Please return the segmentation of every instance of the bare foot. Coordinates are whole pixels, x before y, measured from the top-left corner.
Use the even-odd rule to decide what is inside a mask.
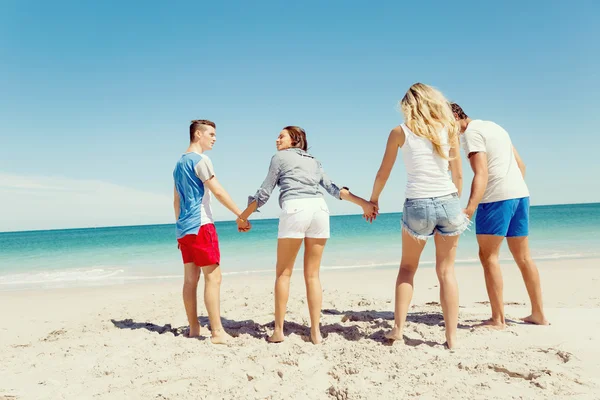
[[[542,315],[535,315],[533,314],[521,319],[524,321],[524,322],[537,325],[550,325],[547,319],[546,320],[542,313]]]
[[[323,338],[320,332],[321,331],[313,332],[311,330],[310,337],[310,341],[314,344],[320,344],[323,342]]]
[[[213,331],[212,330],[211,341],[214,344],[227,344],[230,339],[232,338],[226,331],[222,329],[218,329]]]
[[[475,326],[478,327],[482,327],[491,329],[502,330],[506,328],[506,324],[500,321],[495,320],[491,319],[487,319],[489,320],[484,321],[480,324]]]
[[[446,338],[447,340],[445,344],[446,345],[448,349],[452,350],[458,348],[456,336],[448,336],[447,334]]]
[[[397,327],[394,327],[392,330],[384,335],[385,337],[386,338],[390,340],[403,340],[403,335],[401,329]]]
[[[281,331],[274,331],[274,333],[266,339],[271,343],[278,343],[283,342],[285,338],[283,332]]]
[[[200,336],[200,332],[201,328],[199,324],[195,326],[190,326],[187,336],[187,337],[192,338],[196,338]]]

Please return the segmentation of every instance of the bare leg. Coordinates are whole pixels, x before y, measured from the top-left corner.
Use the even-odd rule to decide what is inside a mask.
[[[505,326],[505,320],[503,298],[503,281],[502,274],[499,263],[499,252],[504,237],[492,235],[477,235],[477,239],[479,246],[479,256],[483,267],[487,291],[491,306],[492,316],[490,320],[483,323],[493,328],[503,329]]]
[[[225,344],[231,337],[224,331],[221,320],[220,313],[220,290],[222,278],[221,271],[217,264],[213,265],[202,267],[205,279],[204,296],[204,300],[208,315],[211,331],[211,341],[215,344]]]
[[[271,342],[280,342],[284,340],[283,327],[286,310],[289,294],[290,279],[297,254],[303,241],[302,239],[278,239],[275,290],[275,325],[273,334],[267,340]]]
[[[420,256],[427,241],[415,239],[403,229],[402,234],[402,256],[401,263],[396,283],[395,294],[395,320],[393,329],[385,335],[387,339],[396,340],[401,340],[403,337],[403,330],[413,293],[413,284],[414,276],[418,267]]]
[[[322,336],[320,330],[320,322],[322,302],[322,289],[319,274],[322,256],[327,239],[305,238],[304,274],[306,289],[311,325],[311,332],[310,337],[313,344],[317,344],[322,342]]]
[[[445,325],[446,342],[449,349],[456,347],[459,306],[459,299],[458,286],[455,274],[454,265],[459,236],[442,236],[436,233],[435,237],[436,253],[436,271],[440,286],[440,300],[444,317]]]
[[[528,241],[528,237],[524,237],[511,237],[507,238],[508,245],[513,257],[521,272],[531,302],[532,310],[531,315],[523,319],[526,322],[541,325],[549,325],[544,315],[542,299],[542,293],[539,272],[530,254]]]
[[[200,275],[200,268],[193,263],[186,263],[184,266],[184,278],[183,291],[182,291],[185,310],[190,328],[189,337],[198,337],[200,334],[200,326],[197,313],[197,288]]]

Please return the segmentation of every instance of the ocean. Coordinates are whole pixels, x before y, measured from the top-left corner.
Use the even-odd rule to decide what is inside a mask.
[[[111,284],[129,284],[134,282],[178,279],[182,278],[182,264],[176,241],[174,224],[38,231],[12,232],[0,233],[0,291],[13,290]],[[401,213],[380,214],[374,224],[368,224],[358,215],[331,216],[331,238],[328,242],[322,262],[322,270],[361,268],[398,268],[401,254]],[[600,203],[563,205],[535,206],[531,208],[530,246],[535,260],[595,258],[600,256]],[[238,233],[234,221],[216,222],[221,247],[223,275],[270,273],[275,269],[278,219],[252,220],[253,229],[246,233]],[[460,239],[457,254],[457,264],[478,266],[477,245],[473,226]],[[434,267],[434,244],[430,239],[421,259],[421,267]],[[501,260],[512,259],[505,242],[501,252]],[[302,249],[298,256],[296,268],[302,269]]]

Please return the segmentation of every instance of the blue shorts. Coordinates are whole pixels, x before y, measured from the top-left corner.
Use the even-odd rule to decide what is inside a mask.
[[[434,235],[435,232],[445,236],[450,236],[459,235],[466,230],[470,222],[467,216],[463,213],[458,194],[454,193],[449,195],[433,198],[406,199],[404,205],[402,220],[402,226],[404,230],[412,236],[418,239],[424,240]]]
[[[476,214],[476,235],[491,235],[507,237],[519,237],[528,236],[529,232],[529,208],[530,204],[529,197],[519,198],[489,203],[479,204]]]

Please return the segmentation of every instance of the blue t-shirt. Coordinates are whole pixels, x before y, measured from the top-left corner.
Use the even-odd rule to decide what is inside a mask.
[[[204,182],[210,179],[214,176],[214,171],[211,160],[205,155],[193,152],[183,154],[177,163],[173,172],[175,188],[179,196],[180,204],[180,214],[176,223],[177,239],[181,238],[186,235],[191,234],[197,234],[201,226],[213,222],[212,214],[210,204],[210,192],[205,187]]]

